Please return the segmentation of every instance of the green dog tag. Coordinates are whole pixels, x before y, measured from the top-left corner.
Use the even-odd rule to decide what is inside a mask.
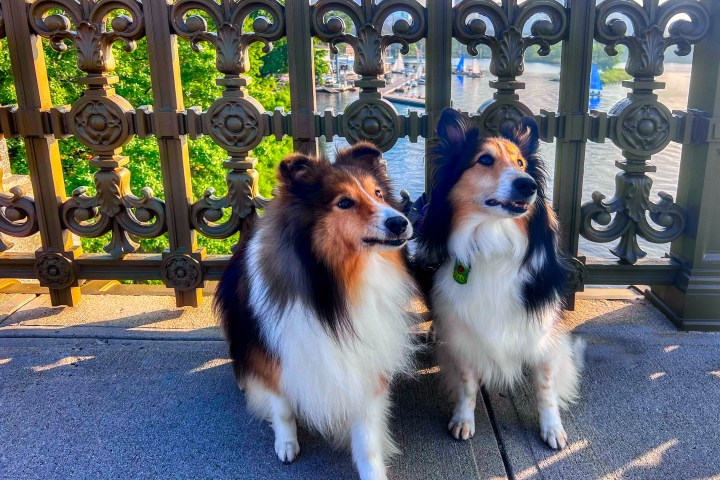
[[[456,260],[455,265],[453,272],[453,279],[458,283],[463,285],[467,283],[470,270],[470,267],[466,266],[458,260]]]

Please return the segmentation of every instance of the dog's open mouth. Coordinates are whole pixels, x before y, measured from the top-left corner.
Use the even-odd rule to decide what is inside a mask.
[[[513,213],[518,213],[518,214],[527,212],[529,207],[529,203],[520,201],[513,201],[501,202],[495,199],[489,199],[484,203],[488,206],[492,207],[496,206],[500,206],[504,209]]]
[[[372,238],[363,238],[363,242],[368,245],[379,245],[397,247],[404,245],[408,241],[405,239],[393,239],[395,240]]]

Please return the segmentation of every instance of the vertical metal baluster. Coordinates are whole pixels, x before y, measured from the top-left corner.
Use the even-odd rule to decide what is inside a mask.
[[[581,218],[581,204],[587,134],[585,127],[589,103],[590,78],[592,61],[593,36],[588,33],[594,31],[595,17],[595,0],[571,0],[569,6],[571,10],[567,40],[563,41],[560,83],[560,92],[558,114],[564,117],[564,131],[557,137],[557,142],[553,188],[553,205],[559,217],[562,237],[568,252],[575,257],[578,253]],[[582,288],[582,269],[574,283],[576,288]],[[575,296],[573,291],[568,298],[568,307],[573,309]],[[578,261],[577,268],[582,268]]]
[[[443,109],[451,106],[451,80],[452,28],[452,0],[436,0],[427,2],[427,12],[428,30],[426,44],[426,78],[427,82],[426,95],[426,133],[425,192],[431,192],[430,177],[431,167],[427,153],[435,133],[435,127]]]
[[[175,287],[176,306],[198,306],[202,300],[202,291],[200,287],[180,288],[172,280],[177,277],[178,271],[188,274],[188,269],[197,269],[192,272],[202,278],[200,263],[204,251],[198,251],[195,231],[191,228],[189,209],[192,202],[192,193],[187,140],[185,135],[180,135],[178,128],[178,113],[184,109],[176,37],[170,33],[167,0],[144,0],[144,6],[148,52],[152,84],[155,133],[159,148],[167,214],[168,232],[170,247],[163,255],[164,259],[163,269],[174,268],[174,272],[164,272],[163,277],[171,280],[167,282],[168,287]]]
[[[50,287],[51,304],[74,306],[80,301],[80,295],[73,260],[82,253],[81,247],[73,245],[72,236],[61,224],[60,209],[66,198],[58,144],[54,136],[44,133],[41,112],[52,107],[41,38],[30,32],[27,5],[24,1],[1,0],[14,81],[21,117],[20,133],[24,138],[37,211],[43,251],[36,252],[36,274],[43,285]]]
[[[672,242],[671,257],[678,261],[683,267],[673,286],[653,286],[649,296],[675,324],[682,328],[692,330],[720,330],[720,216],[717,209],[720,204],[720,190],[717,185],[720,174],[720,48],[720,3],[715,0],[703,0],[710,12],[710,31],[706,38],[695,47],[689,97],[688,108],[703,118],[696,118],[693,135],[693,142],[684,146],[680,168],[677,198],[677,202],[686,211],[687,219],[684,235]]]
[[[314,128],[314,113],[316,109],[315,75],[313,41],[310,20],[310,5],[309,0],[295,0],[287,2],[285,7],[286,21],[286,32],[288,47],[288,56],[291,98],[292,126],[293,143],[295,151],[311,155],[317,154],[317,135]]]

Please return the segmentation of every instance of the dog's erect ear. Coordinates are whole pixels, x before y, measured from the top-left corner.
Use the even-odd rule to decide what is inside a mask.
[[[382,157],[383,152],[370,142],[360,142],[350,148],[350,155],[346,159],[351,159],[353,163],[371,172],[376,172],[379,168],[382,172],[386,170],[386,163]]]
[[[278,168],[277,178],[282,183],[287,185],[298,184],[307,184],[314,183],[317,179],[316,173],[320,160],[298,153],[293,153],[284,158],[281,162]]]
[[[503,128],[501,134],[502,136],[515,143],[520,149],[524,157],[527,157],[536,154],[539,148],[539,141],[538,126],[535,120],[531,117],[523,117],[515,126]]]
[[[437,131],[439,138],[448,144],[454,146],[461,146],[465,141],[467,132],[470,128],[469,120],[461,113],[451,108],[445,108],[442,112],[440,120],[437,127]]]
[[[336,165],[341,165],[356,166],[361,168],[372,174],[381,180],[387,179],[387,162],[382,158],[383,152],[373,144],[369,142],[360,142],[350,147],[339,151],[336,158]]]

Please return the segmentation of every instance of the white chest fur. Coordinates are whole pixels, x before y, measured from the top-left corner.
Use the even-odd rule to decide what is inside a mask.
[[[521,375],[523,365],[534,362],[548,351],[553,340],[554,311],[550,309],[533,318],[525,310],[522,288],[529,275],[523,264],[528,239],[513,221],[498,221],[466,228],[454,233],[450,240],[451,258],[443,264],[436,274],[433,295],[433,303],[436,313],[438,334],[443,346],[453,357],[463,359],[466,367],[477,371],[486,384],[501,387],[512,385]],[[458,257],[471,268],[466,284],[456,283],[452,274]]]
[[[280,318],[272,315],[259,315],[263,334],[271,351],[278,355],[281,365],[281,389],[301,418],[320,431],[330,434],[348,426],[348,422],[362,414],[367,407],[368,396],[376,394],[381,385],[381,378],[390,379],[408,367],[412,361],[413,347],[409,333],[410,317],[406,310],[412,293],[411,284],[405,273],[376,253],[371,253],[356,299],[350,313],[355,335],[346,335],[340,340],[331,336],[316,318],[314,312],[301,301],[296,301]],[[264,282],[258,277],[251,287],[253,304],[264,295]]]

